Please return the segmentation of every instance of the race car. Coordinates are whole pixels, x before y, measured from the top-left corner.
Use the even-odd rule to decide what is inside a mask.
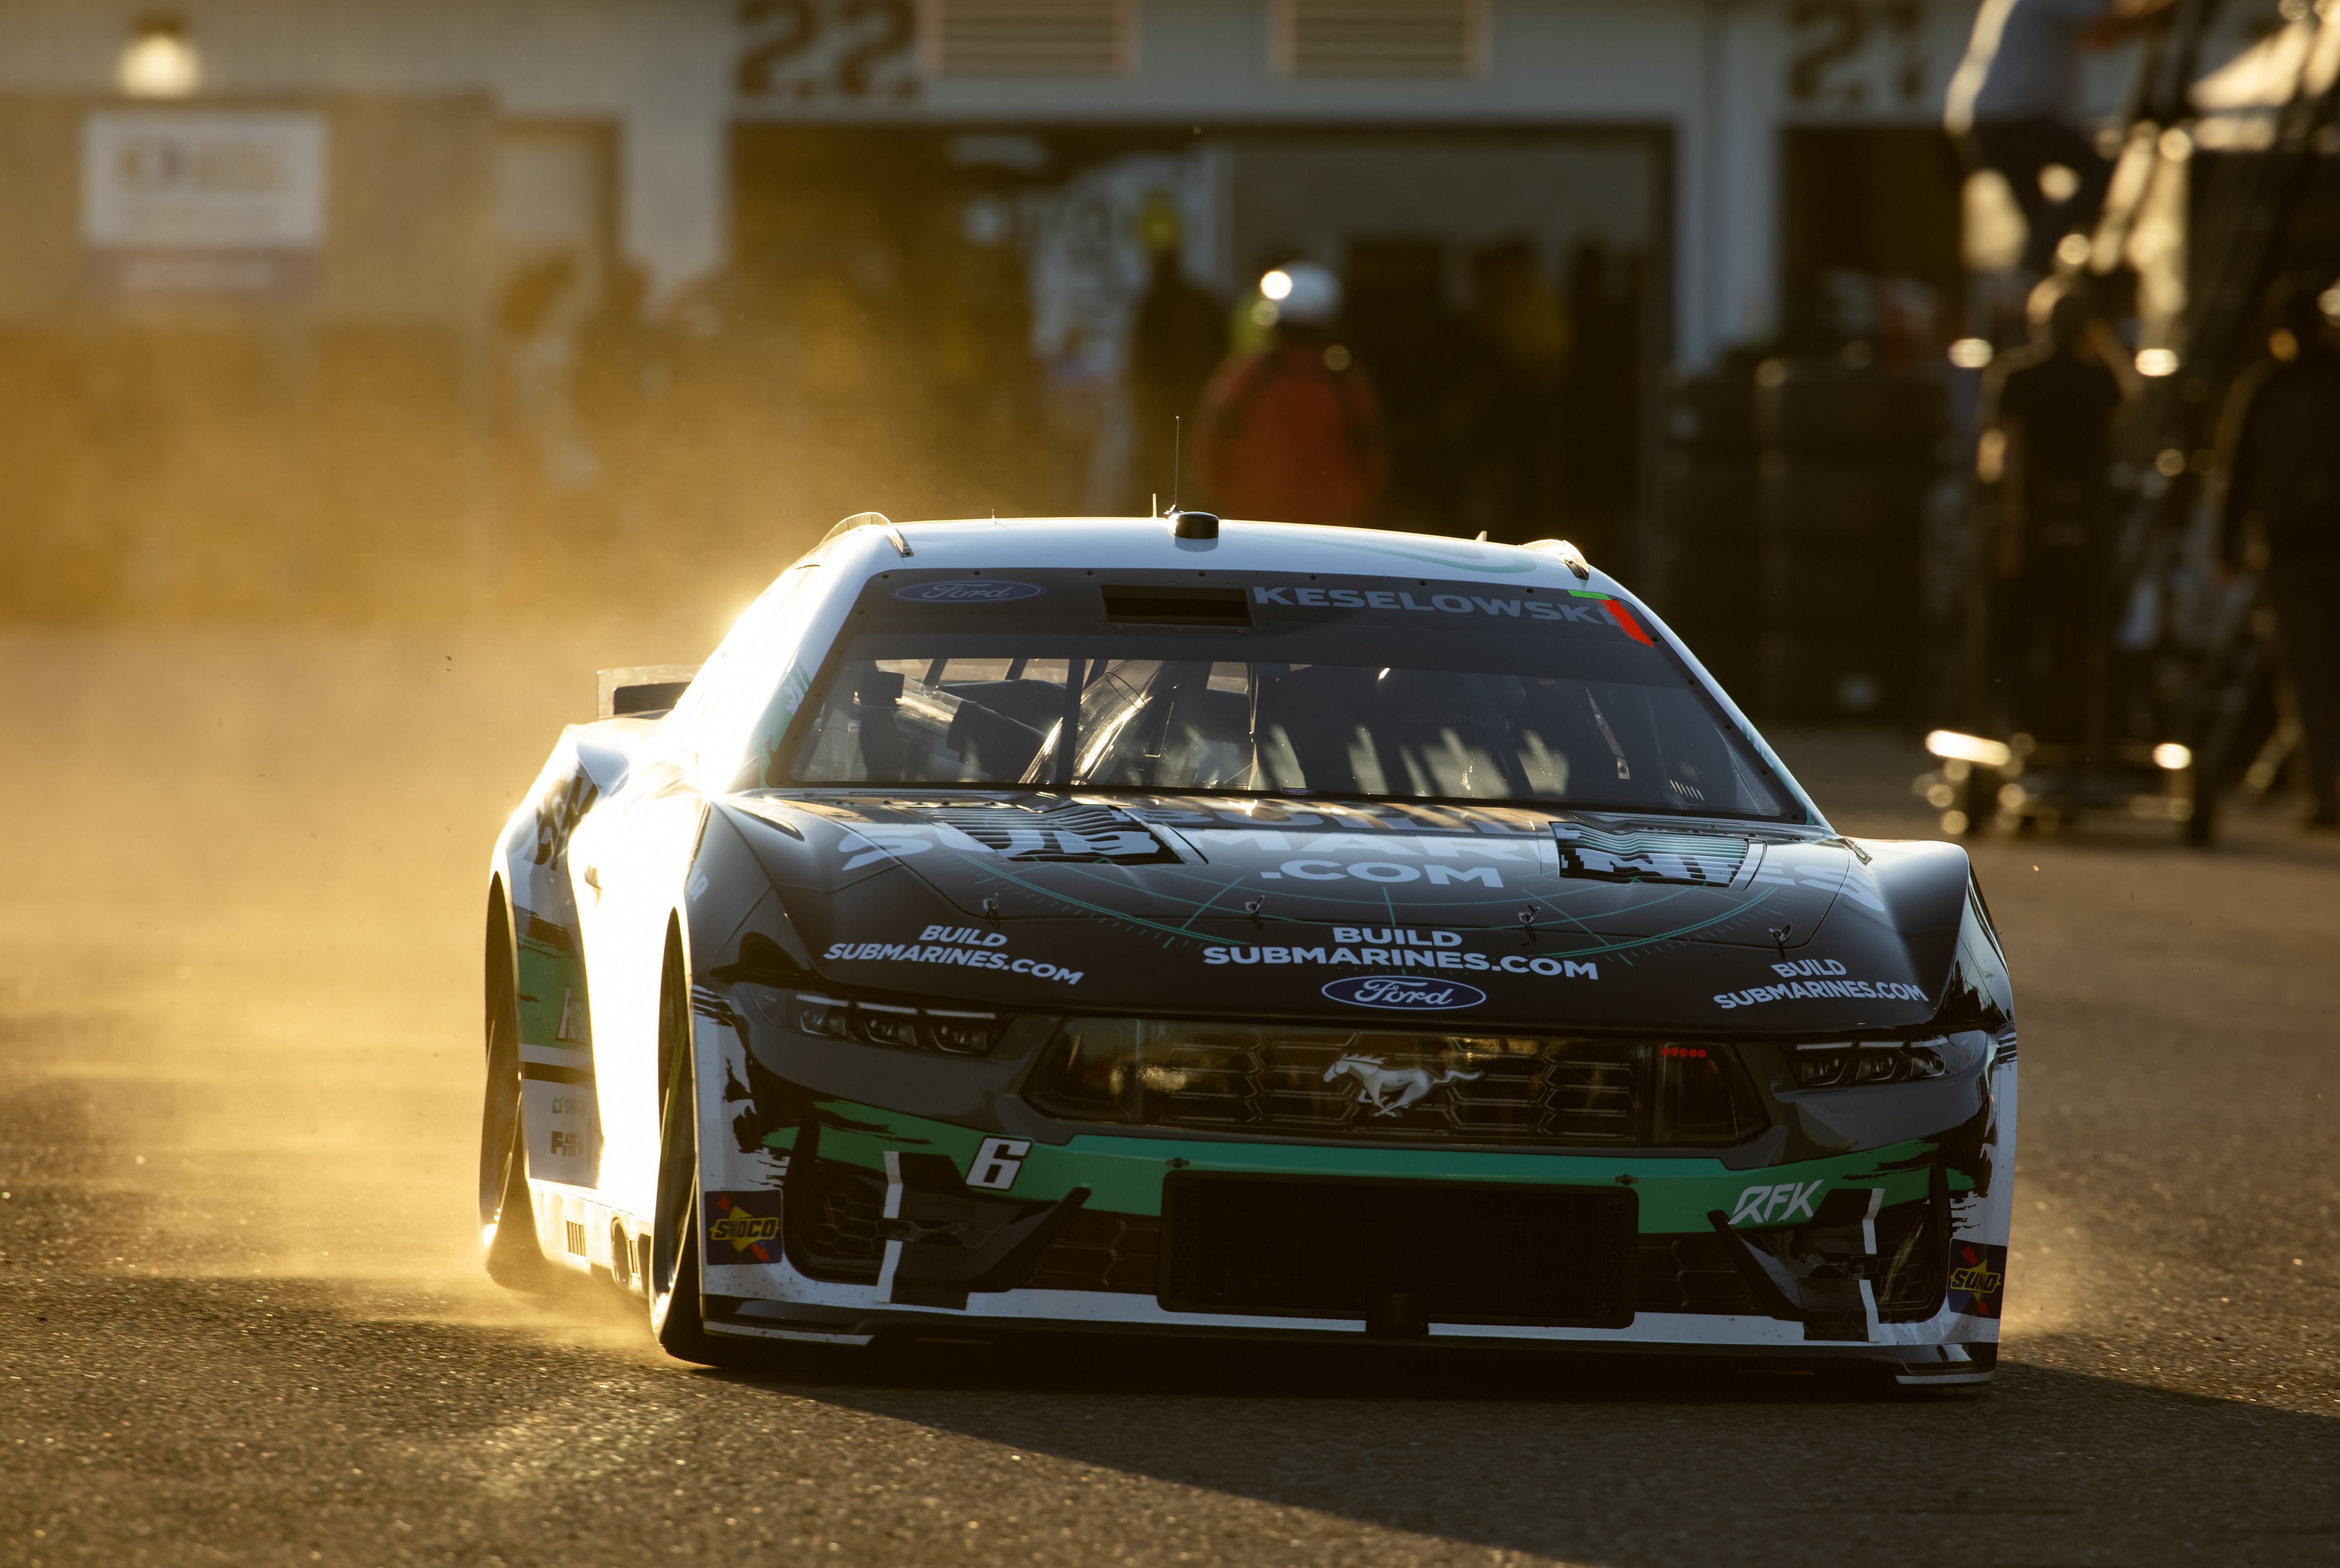
[[[1998,1337],[2014,1171],[2017,1040],[2006,958],[1961,848],[1844,837],[1656,613],[1572,549],[1219,519],[1187,511],[1153,519],[848,521],[770,585],[700,668],[611,676],[599,721],[567,728],[491,855],[486,910],[486,1080],[479,1199],[488,1269],[521,1287],[578,1270],[645,1295],[657,1340],[679,1357],[713,1364],[759,1347],[1048,1333],[1530,1347],[1859,1364],[1918,1387],[1988,1381]]]

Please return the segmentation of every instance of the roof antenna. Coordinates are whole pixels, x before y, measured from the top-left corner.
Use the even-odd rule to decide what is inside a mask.
[[[1179,497],[1183,474],[1183,416],[1174,415],[1174,457],[1173,492],[1170,515],[1175,517],[1179,511]]]
[[[1219,532],[1219,520],[1215,514],[1203,511],[1186,511],[1180,507],[1178,500],[1183,471],[1183,416],[1174,416],[1174,457],[1173,496],[1168,516],[1173,524],[1173,536],[1180,539],[1215,540]]]

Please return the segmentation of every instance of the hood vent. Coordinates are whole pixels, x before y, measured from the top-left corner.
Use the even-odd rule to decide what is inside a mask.
[[[1615,882],[1648,882],[1726,887],[1735,882],[1760,849],[1746,839],[1733,835],[1653,830],[1603,831],[1570,821],[1553,824],[1562,876]]]
[[[1180,857],[1138,819],[1119,809],[1083,803],[1044,809],[1011,805],[985,808],[928,809],[918,813],[927,820],[953,829],[1005,858],[1020,861],[1108,863],[1116,865],[1177,864]]]

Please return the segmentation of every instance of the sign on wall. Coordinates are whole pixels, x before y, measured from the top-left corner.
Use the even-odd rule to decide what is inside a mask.
[[[82,231],[91,284],[101,293],[122,298],[232,298],[281,301],[307,292],[326,232],[327,130],[322,115],[304,113],[153,110],[93,111],[83,124]]]

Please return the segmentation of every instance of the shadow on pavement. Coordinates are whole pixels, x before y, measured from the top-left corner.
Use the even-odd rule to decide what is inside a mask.
[[[1989,1392],[1963,1397],[1897,1398],[1861,1380],[1728,1371],[1692,1362],[1367,1351],[1301,1356],[1284,1350],[1203,1351],[1134,1345],[1060,1352],[1023,1347],[987,1365],[984,1352],[903,1357],[865,1371],[835,1360],[741,1378],[821,1402],[1089,1464],[1496,1549],[1611,1563],[1961,1560],[1967,1553],[1996,1563],[2327,1561],[2340,1547],[2340,1420],[2224,1401],[2008,1361]]]

